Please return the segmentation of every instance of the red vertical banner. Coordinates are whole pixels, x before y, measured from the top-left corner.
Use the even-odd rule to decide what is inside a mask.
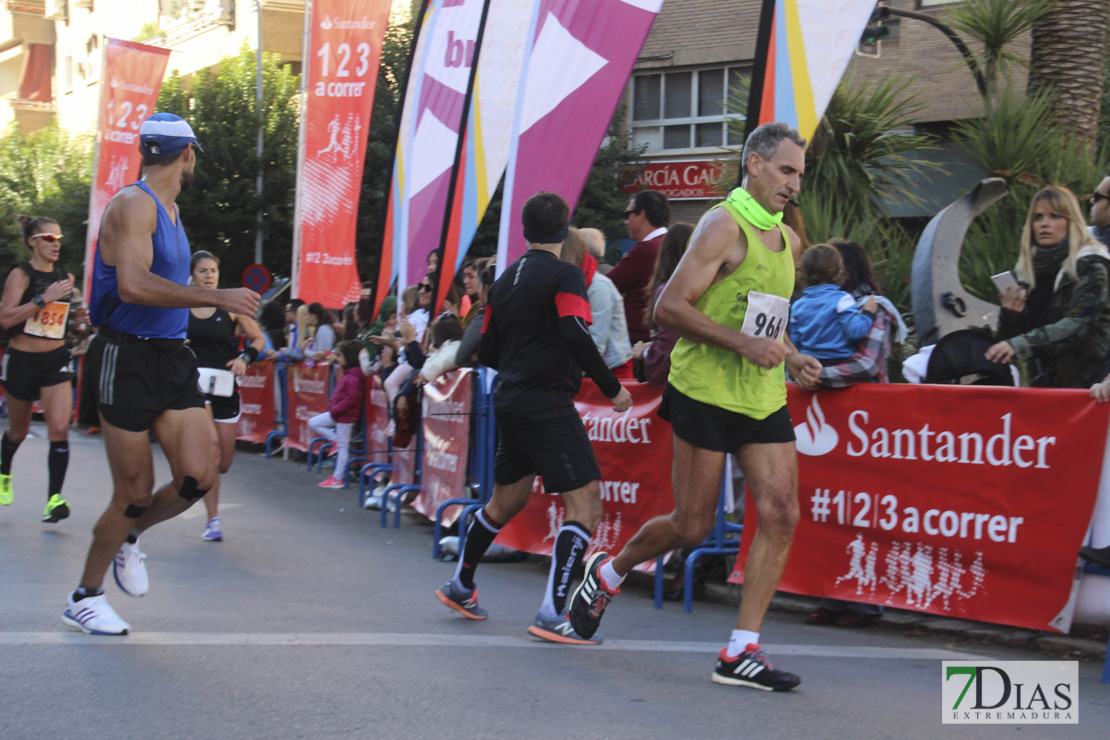
[[[471,404],[474,373],[468,370],[454,370],[442,376],[435,383],[424,385],[424,401],[423,418],[424,444],[421,485],[420,493],[413,502],[414,508],[430,519],[434,518],[436,510],[443,501],[463,496],[467,469]],[[443,523],[448,527],[461,515],[462,506],[451,506],[445,512]]]
[[[331,366],[324,364],[316,364],[312,369],[298,363],[290,367],[288,374],[288,398],[287,419],[288,435],[284,442],[284,447],[307,452],[309,443],[314,435],[307,423],[309,419],[328,410],[328,384]]]
[[[604,516],[593,535],[588,553],[600,550],[616,553],[649,519],[672,512],[674,502],[671,484],[671,473],[673,442],[670,425],[657,416],[662,388],[641,384],[630,385],[634,406],[627,412],[620,414],[613,411],[612,402],[602,394],[595,384],[586,380],[574,403],[580,413],[602,473],[601,488]],[[537,554],[550,554],[557,533],[565,519],[565,510],[558,496],[543,493],[538,480],[526,508],[503,528],[495,541],[511,548]]]
[[[387,27],[390,0],[313,0],[307,18],[302,87],[302,112],[298,167],[293,269],[293,296],[334,307],[358,300],[360,283],[355,260],[356,219],[370,118],[384,35]]]
[[[102,73],[95,175],[90,194],[85,259],[84,295],[88,296],[101,217],[111,198],[121,187],[138,179],[141,165],[138,136],[142,122],[154,113],[170,50],[111,38],[106,46]]]
[[[240,397],[240,416],[237,426],[237,439],[260,444],[265,443],[267,435],[274,430],[275,414],[275,362],[263,361],[251,365],[244,374],[238,378],[238,386]]]

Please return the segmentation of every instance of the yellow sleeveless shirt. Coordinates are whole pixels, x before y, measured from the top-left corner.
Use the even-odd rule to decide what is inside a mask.
[[[668,382],[676,389],[690,398],[760,420],[764,419],[786,404],[785,372],[783,363],[772,369],[761,368],[739,354],[680,337],[672,353]],[[779,296],[789,300],[794,288],[795,264],[786,227],[780,224],[784,247],[781,252],[773,252],[765,246],[749,223],[726,201],[714,207],[724,208],[737,223],[747,239],[747,254],[740,267],[723,280],[710,286],[693,305],[710,319],[739,331],[743,326],[748,306],[748,294],[753,291]]]

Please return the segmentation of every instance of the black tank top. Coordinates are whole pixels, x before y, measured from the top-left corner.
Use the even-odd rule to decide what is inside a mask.
[[[36,296],[43,294],[48,287],[56,282],[68,279],[68,273],[56,266],[53,271],[43,272],[34,269],[29,262],[15,264],[12,270],[20,269],[27,275],[30,281],[20,300],[19,305],[23,305],[29,302]],[[6,330],[11,337],[24,333],[25,321]],[[68,302],[71,296],[66,296],[58,300],[62,302]]]
[[[238,343],[235,337],[235,323],[231,318],[229,313],[221,309],[216,309],[212,315],[205,319],[199,319],[190,311],[187,331],[188,345],[197,357],[198,367],[227,369],[226,364],[239,355]]]

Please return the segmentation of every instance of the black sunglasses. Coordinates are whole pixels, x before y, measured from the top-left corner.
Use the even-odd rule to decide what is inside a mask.
[[[1094,192],[1089,197],[1089,201],[1091,201],[1092,205],[1096,203],[1100,200],[1106,200],[1110,201],[1110,195]]]
[[[630,216],[636,213],[637,213],[641,212],[637,210],[626,210],[624,213],[624,218],[626,219]]]
[[[426,283],[422,283],[418,285],[419,292],[420,291],[430,292],[432,290],[432,286]]]

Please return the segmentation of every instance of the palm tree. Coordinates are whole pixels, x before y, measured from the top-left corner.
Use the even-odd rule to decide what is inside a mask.
[[[1094,151],[1099,122],[1101,97],[1105,80],[1108,25],[1110,21],[1110,4],[1105,0],[1056,0],[1053,9],[1032,26],[1032,52],[1030,60],[1029,92],[1051,90],[1056,97],[1056,120],[1061,129],[1075,137],[1076,142],[1089,151]]]

